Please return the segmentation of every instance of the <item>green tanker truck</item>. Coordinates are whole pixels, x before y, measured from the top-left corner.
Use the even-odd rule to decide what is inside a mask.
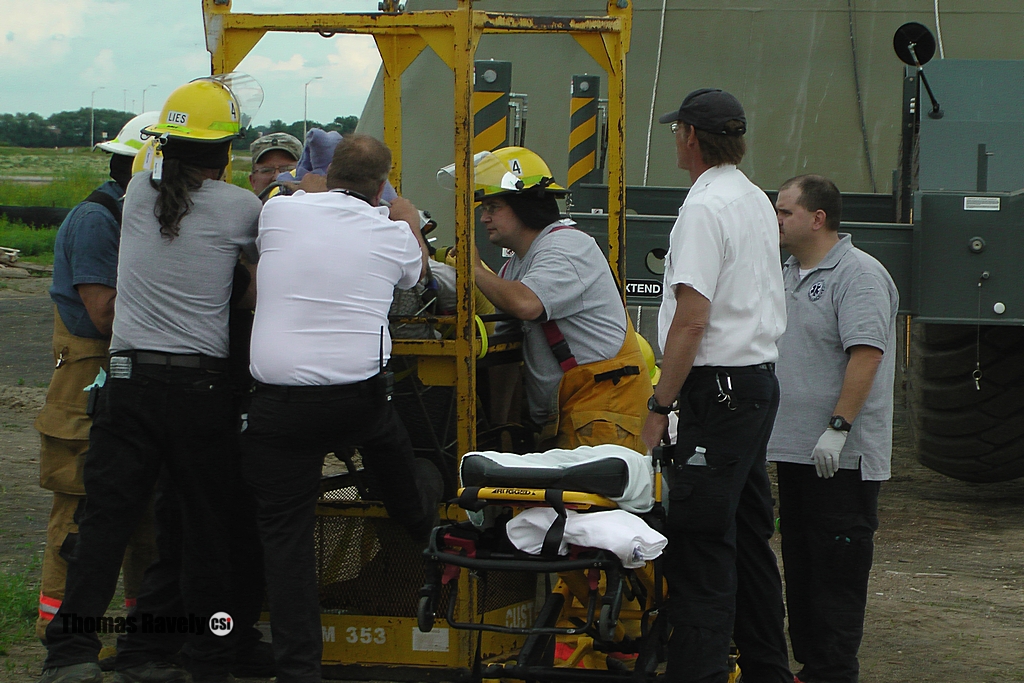
[[[1024,476],[1024,288],[1017,265],[1024,240],[1014,239],[1024,220],[1024,63],[1024,8],[1013,2],[972,4],[907,0],[882,8],[840,0],[701,3],[693,0],[633,0],[633,40],[626,60],[626,292],[640,330],[651,339],[660,293],[660,261],[675,212],[685,194],[668,132],[653,122],[654,113],[673,109],[684,93],[701,86],[723,87],[737,95],[747,108],[749,153],[740,167],[769,193],[794,174],[816,172],[833,178],[844,192],[845,231],[886,265],[900,288],[904,327],[904,375],[919,461],[934,470],[967,481],[999,481]],[[568,36],[482,36],[475,58],[510,65],[508,133],[500,144],[523,144],[542,154],[560,179],[569,175],[575,86],[583,77],[606,87],[598,64]],[[453,199],[434,183],[435,171],[453,160],[449,69],[434,54],[425,51],[404,73],[401,98],[408,151],[403,160],[403,191],[438,218],[440,241],[453,221]],[[573,187],[572,216],[599,239],[607,239],[599,122],[596,169]],[[606,2],[530,3],[493,0],[486,9],[547,15],[606,12]],[[379,78],[361,117],[361,131],[381,134],[382,86]],[[453,3],[440,0],[409,0],[408,9],[446,9]],[[479,240],[484,257],[500,264],[500,256]]]

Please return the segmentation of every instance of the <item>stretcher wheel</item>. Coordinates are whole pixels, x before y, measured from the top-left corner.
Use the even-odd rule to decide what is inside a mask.
[[[433,600],[431,596],[422,596],[419,601],[417,611],[417,617],[418,627],[421,632],[430,632],[434,625],[434,620],[435,614]]]
[[[612,614],[613,608],[611,604],[605,604],[601,607],[598,625],[598,629],[601,640],[606,641],[612,641],[615,635],[617,620],[612,619]]]

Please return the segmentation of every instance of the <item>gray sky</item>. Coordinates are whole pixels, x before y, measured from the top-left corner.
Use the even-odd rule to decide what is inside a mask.
[[[54,112],[88,107],[94,90],[95,107],[142,112],[144,87],[146,110],[159,109],[172,90],[192,79],[209,74],[209,54],[206,49],[200,0],[0,0],[0,113],[35,112],[47,117]],[[317,76],[323,77],[308,85],[308,117],[326,123],[338,116],[359,115],[381,61],[371,37],[339,35],[326,40],[317,34],[266,34],[237,69],[256,78],[266,93],[263,104],[252,124],[261,125],[280,118],[288,123],[302,119],[304,83]],[[376,11],[378,0],[233,0],[234,13]]]

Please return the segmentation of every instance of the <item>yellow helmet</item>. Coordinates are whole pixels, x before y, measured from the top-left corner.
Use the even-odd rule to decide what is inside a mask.
[[[144,134],[160,137],[167,137],[200,142],[222,142],[238,136],[241,130],[247,126],[262,103],[263,92],[254,79],[243,74],[227,74],[196,79],[174,90],[165,102],[158,122],[143,129]]]
[[[157,159],[163,156],[158,143],[158,138],[150,137],[135,156],[132,167],[132,175],[141,171],[153,171]],[[232,163],[232,159],[229,155],[228,163],[224,170],[222,178],[229,182],[231,181],[233,169]]]
[[[479,202],[484,198],[506,194],[515,194],[532,191],[562,196],[568,193],[566,189],[556,184],[548,166],[540,156],[525,147],[506,147],[497,150],[481,152],[474,156],[474,199]],[[455,165],[451,164],[439,170],[436,177],[440,185],[449,189],[454,189],[454,173]]]
[[[141,171],[152,171],[157,157],[162,155],[156,144],[156,138],[150,137],[146,141],[140,150],[136,153],[132,167],[132,175]]]
[[[639,346],[649,372],[652,384],[657,385],[661,375],[661,369],[656,364],[656,359],[653,349],[647,340],[638,332],[634,331]]]

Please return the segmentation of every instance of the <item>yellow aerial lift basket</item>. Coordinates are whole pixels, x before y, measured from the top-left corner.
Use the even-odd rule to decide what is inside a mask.
[[[620,291],[624,291],[624,146],[625,56],[629,48],[632,9],[630,0],[609,0],[605,16],[536,16],[475,10],[472,0],[458,0],[455,10],[404,11],[404,2],[385,0],[379,13],[234,13],[229,0],[202,0],[207,45],[214,74],[231,72],[267,32],[372,34],[383,61],[384,140],[393,153],[392,185],[401,193],[402,145],[401,77],[406,68],[428,47],[454,72],[455,208],[455,241],[458,302],[455,315],[431,319],[433,324],[453,326],[454,339],[394,340],[392,356],[420,366],[422,383],[452,386],[453,438],[459,456],[477,448],[477,360],[481,350],[475,319],[471,255],[474,224],[472,182],[473,121],[472,108],[474,59],[478,42],[483,33],[568,33],[606,71],[608,79],[608,182],[609,260]],[[331,678],[393,680],[460,680],[471,676],[479,643],[474,633],[448,630],[443,619],[427,634],[417,628],[418,591],[423,579],[422,549],[413,545],[399,526],[388,519],[382,504],[362,499],[356,487],[343,482],[325,494],[317,510],[318,568],[321,589],[324,676]],[[534,575],[511,572],[489,576],[485,593],[468,571],[459,578],[455,611],[459,620],[520,626],[531,622],[537,593]],[[480,657],[486,660],[509,655],[523,645],[524,636],[488,632],[479,642]],[[453,505],[442,510],[442,519],[458,519],[462,511]]]

